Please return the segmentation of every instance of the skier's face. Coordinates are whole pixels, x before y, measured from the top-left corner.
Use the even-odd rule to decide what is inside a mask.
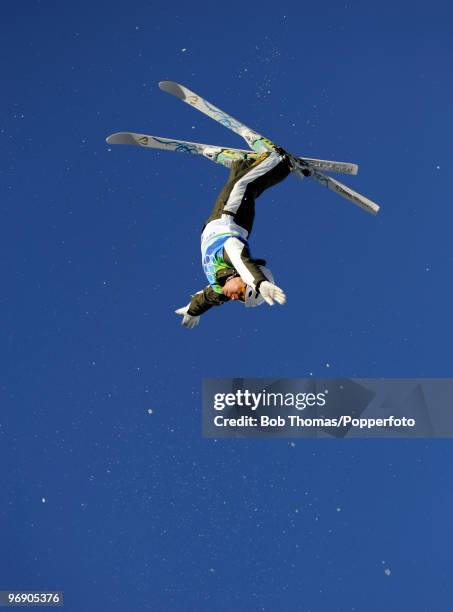
[[[225,284],[222,291],[223,294],[228,297],[232,300],[238,300],[245,301],[245,293],[246,285],[243,280],[239,277],[235,277],[228,280]]]

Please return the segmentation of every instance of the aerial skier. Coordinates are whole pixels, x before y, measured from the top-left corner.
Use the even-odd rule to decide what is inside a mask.
[[[185,87],[170,81],[164,81],[159,84],[161,89],[175,96],[240,135],[249,144],[250,150],[234,149],[128,132],[114,133],[106,139],[109,144],[129,144],[147,147],[200,154],[231,169],[229,178],[217,199],[213,210],[203,227],[201,238],[202,266],[209,284],[202,290],[195,294],[187,305],[174,311],[182,317],[182,325],[190,329],[198,325],[201,315],[214,306],[219,306],[231,300],[243,302],[246,307],[258,306],[266,302],[271,306],[275,303],[282,305],[287,301],[284,291],[276,285],[271,271],[265,267],[265,260],[251,258],[248,243],[248,238],[252,230],[255,214],[255,200],[267,189],[280,182],[292,172],[300,178],[310,177],[372,214],[379,212],[379,205],[319,170],[356,174],[359,166],[349,163],[294,156]]]
[[[189,304],[174,312],[183,316],[182,323],[185,327],[192,328],[198,324],[201,315],[214,306],[219,306],[231,300],[243,302],[246,307],[259,306],[265,302],[271,306],[276,302],[282,305],[286,302],[285,293],[275,284],[271,271],[265,267],[265,260],[255,259],[251,257],[248,245],[248,238],[252,230],[255,214],[255,200],[265,190],[286,178],[291,170],[289,158],[284,151],[265,139],[250,132],[248,143],[255,152],[245,153],[242,159],[232,159],[228,150],[216,149],[209,152],[212,159],[215,155],[215,161],[231,168],[228,180],[217,199],[213,211],[203,227],[201,238],[202,266],[209,284],[193,296]]]

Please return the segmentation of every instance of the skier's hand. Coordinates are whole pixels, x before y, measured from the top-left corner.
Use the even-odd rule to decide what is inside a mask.
[[[272,306],[276,302],[281,305],[285,304],[286,300],[286,296],[282,289],[272,283],[268,281],[263,281],[259,286],[259,292],[268,305]]]
[[[189,308],[190,304],[186,306],[178,309],[174,313],[184,316],[180,324],[190,329],[191,329],[199,324],[200,316],[195,316],[189,315],[187,312]]]

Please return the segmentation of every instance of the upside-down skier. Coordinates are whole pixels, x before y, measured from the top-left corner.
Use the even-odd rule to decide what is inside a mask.
[[[217,199],[213,211],[203,227],[201,239],[202,263],[209,285],[191,297],[190,303],[174,312],[182,316],[182,325],[191,329],[197,325],[202,314],[212,307],[221,305],[230,300],[240,300],[247,306],[258,306],[265,302],[271,306],[276,302],[282,305],[286,302],[285,293],[275,284],[271,271],[265,267],[265,261],[251,258],[247,241],[252,230],[255,213],[255,200],[268,188],[280,182],[292,171],[300,179],[309,177],[370,213],[376,215],[380,208],[378,204],[323,172],[336,172],[355,175],[358,170],[358,164],[296,156],[282,149],[186,87],[171,81],[161,81],[158,86],[164,91],[176,97],[244,138],[251,149],[234,149],[130,132],[116,132],[107,138],[107,144],[125,144],[198,154],[230,168],[229,179]]]
[[[251,132],[243,136],[253,150],[248,154],[244,154],[243,159],[232,161],[227,150],[212,151],[210,157],[215,156],[215,161],[231,168],[228,180],[217,199],[213,211],[203,227],[201,238],[202,266],[209,284],[193,296],[190,303],[174,312],[183,316],[182,325],[188,328],[194,328],[199,322],[200,316],[214,306],[219,306],[231,300],[243,302],[246,307],[259,306],[265,302],[271,306],[276,302],[282,305],[286,302],[285,292],[274,284],[272,272],[265,266],[265,260],[251,258],[247,240],[252,230],[255,213],[255,201],[265,190],[286,178],[291,170],[290,160],[284,151],[265,138]]]

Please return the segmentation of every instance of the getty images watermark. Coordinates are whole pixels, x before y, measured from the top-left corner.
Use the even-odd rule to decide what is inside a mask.
[[[453,380],[449,379],[310,379],[207,379],[203,385],[203,435],[210,437],[447,437],[453,436]]]

